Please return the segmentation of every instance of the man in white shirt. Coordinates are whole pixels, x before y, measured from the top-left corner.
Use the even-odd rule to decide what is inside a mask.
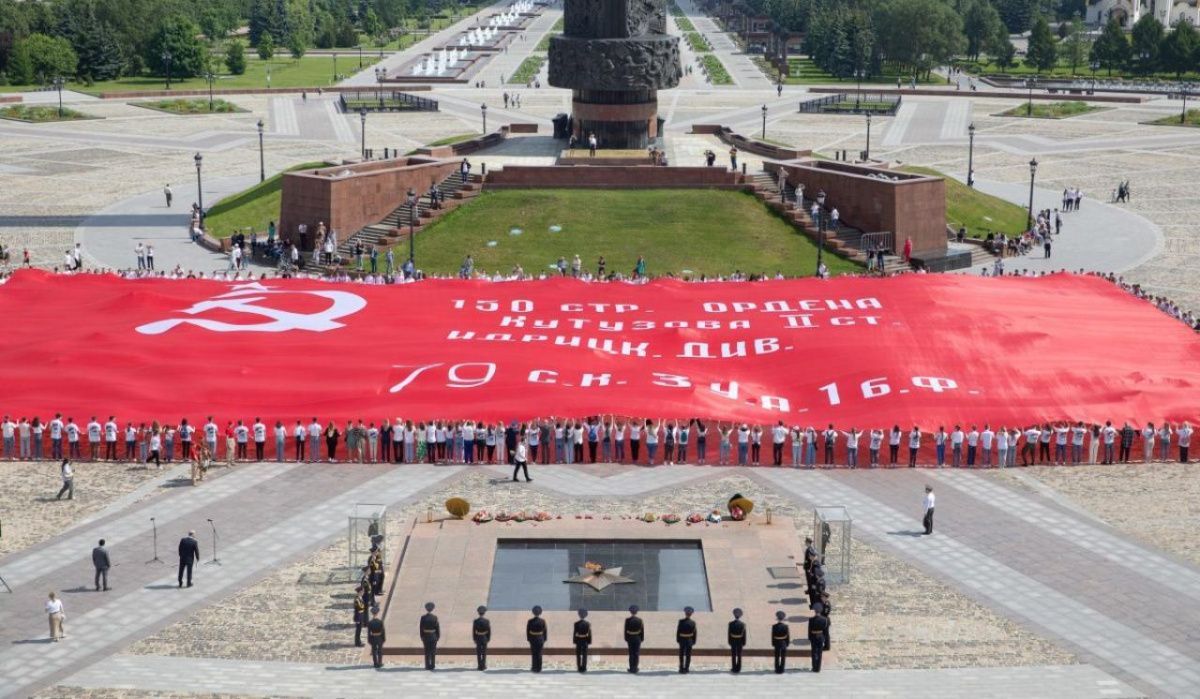
[[[301,421],[297,420],[293,431],[293,435],[295,442],[295,463],[302,463],[305,459],[305,450],[307,431]]]
[[[105,451],[105,460],[114,461],[117,459],[117,443],[119,428],[114,416],[110,416],[104,427]]]
[[[1082,421],[1078,421],[1071,431],[1072,463],[1077,465],[1081,462],[1084,440],[1087,430]]]
[[[1101,434],[1103,446],[1103,457],[1102,464],[1109,465],[1114,464],[1114,442],[1118,431],[1112,425],[1111,421],[1107,421],[1105,427],[1101,429]]]
[[[876,428],[871,430],[869,444],[869,466],[875,469],[879,464],[879,452],[884,436],[884,432],[880,429]]]
[[[831,466],[835,464],[835,456],[834,449],[838,433],[833,424],[829,424],[823,434],[824,444],[824,465]]]
[[[252,427],[256,453],[256,461],[261,462],[264,457],[264,453],[266,434],[267,429],[261,418],[256,417],[255,422]]]
[[[86,428],[90,454],[90,458],[93,463],[99,459],[99,449],[102,438],[102,427],[95,416],[92,417]]]
[[[210,458],[216,459],[217,453],[217,447],[218,427],[213,420],[213,416],[208,416],[207,421],[203,428],[204,432],[204,437]]]
[[[967,445],[967,467],[971,468],[975,467],[978,445],[980,434],[975,424],[973,424],[966,437]]]
[[[51,435],[52,458],[60,461],[63,457],[62,441],[64,424],[61,418],[61,413],[56,413],[54,418],[49,422],[50,437]]]
[[[249,428],[243,424],[242,420],[238,420],[234,430],[234,435],[236,442],[236,454],[235,459],[245,461],[248,457],[247,450],[250,432]]]
[[[515,482],[518,481],[517,477],[519,472],[523,472],[526,482],[531,482],[528,472],[527,466],[528,458],[528,449],[525,440],[523,436],[518,436],[518,439],[514,456],[514,468],[512,480]]]
[[[60,467],[62,483],[62,486],[55,499],[59,501],[64,493],[68,495],[67,500],[73,500],[73,469],[69,460],[63,459]]]
[[[960,425],[956,425],[950,435],[951,449],[951,466],[958,469],[962,464],[962,450],[965,439],[965,434]]]
[[[923,526],[925,535],[931,535],[933,532],[933,523],[935,503],[935,496],[931,486],[925,486]]]
[[[1022,465],[1027,466],[1032,463],[1036,463],[1036,448],[1041,431],[1035,426],[1030,426],[1024,431],[1025,443],[1022,449]]]
[[[1070,426],[1066,423],[1052,427],[1054,433],[1055,443],[1055,463],[1063,466],[1066,462],[1066,456],[1068,439],[1071,431]]]
[[[781,420],[772,429],[772,441],[774,462],[777,467],[782,465],[784,445],[787,439],[788,431]]]
[[[68,417],[67,422],[63,429],[66,434],[69,450],[69,458],[77,459],[81,459],[79,440],[81,432],[79,426],[74,423],[73,418]]]
[[[920,447],[921,436],[921,432],[918,426],[914,426],[909,435],[908,445],[909,447],[909,468],[915,468],[917,462],[917,458]]]
[[[322,426],[315,416],[312,420],[308,427],[309,447],[308,462],[312,464],[315,460],[319,460],[319,440],[322,430]]]
[[[1189,458],[1190,438],[1193,434],[1193,430],[1188,422],[1184,422],[1176,432],[1178,440],[1180,459],[1180,463],[1189,463]]]

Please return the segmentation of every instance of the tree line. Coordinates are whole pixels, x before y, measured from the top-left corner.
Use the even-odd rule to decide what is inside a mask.
[[[1049,71],[1064,63],[1074,73],[1095,67],[1104,71],[1136,74],[1171,73],[1178,75],[1200,70],[1200,37],[1195,27],[1182,20],[1169,29],[1147,13],[1126,33],[1115,20],[1110,20],[1094,40],[1079,19],[1086,10],[1085,0],[830,0],[742,0],[747,13],[768,15],[780,29],[804,34],[804,50],[820,68],[838,78],[875,77],[889,69],[896,74],[927,76],[934,66],[950,64],[956,57],[976,61],[986,56],[1002,71],[1017,65],[1018,60],[1038,71]],[[1030,31],[1026,55],[1020,60],[1009,35]]]
[[[429,18],[459,3],[455,0],[0,0],[0,82],[15,84],[47,84],[57,77],[88,82],[145,74],[183,79],[216,70],[214,52],[222,51],[226,71],[240,75],[246,67],[243,42],[228,40],[235,29],[248,27],[250,43],[264,59],[285,50],[298,59],[309,48],[354,47],[363,33],[383,44],[390,38],[392,27],[401,27],[410,18],[428,27]]]

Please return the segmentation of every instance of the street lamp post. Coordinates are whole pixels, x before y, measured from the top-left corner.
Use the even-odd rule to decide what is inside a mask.
[[[201,154],[197,152],[194,156],[194,160],[197,176],[197,202],[202,222],[204,217],[204,213],[202,189],[202,180],[201,176],[202,166],[202,158]]]
[[[361,42],[357,47],[358,51],[359,67],[360,71],[363,67],[363,54],[362,52],[363,48]]]
[[[383,74],[382,69],[377,67],[375,69],[375,73],[377,88],[377,100],[379,103],[381,110],[383,106],[382,89]]]
[[[1100,65],[1098,61],[1093,60],[1090,64],[1091,74],[1091,89],[1089,94],[1094,94],[1096,85],[1096,72]]]
[[[768,108],[765,104],[761,106],[762,120],[762,137],[765,141],[766,133],[766,124],[767,118]]]
[[[172,53],[168,50],[164,50],[161,55],[161,57],[165,64],[165,75],[166,81],[165,90],[171,90],[171,71]]]
[[[487,133],[487,123],[486,119],[487,111],[487,107],[486,103],[481,104],[482,124],[482,133],[486,135]]]
[[[213,112],[214,108],[213,87],[216,76],[210,71],[204,75],[208,85],[209,97],[209,107],[210,113]]]
[[[1027,229],[1032,229],[1034,217],[1034,185],[1038,163],[1035,158],[1029,162],[1030,170],[1030,184],[1029,199],[1027,221]]]
[[[969,142],[968,163],[967,186],[973,188],[974,183],[973,168],[973,146],[976,126],[972,123],[968,126]]]
[[[1027,117],[1032,117],[1032,93],[1036,83],[1035,79],[1030,78],[1025,81],[1025,85],[1028,91],[1027,112]]]
[[[361,131],[362,151],[362,157],[366,159],[365,134],[365,130],[367,118],[367,112],[365,108],[361,108],[360,111]]]
[[[410,253],[410,260],[415,272],[415,222],[417,198],[414,189],[410,187],[407,191],[407,201],[410,211],[409,221],[410,227],[409,241]]]
[[[870,160],[871,130],[872,113],[869,110],[865,115],[866,119],[866,147],[864,153],[864,160]]]
[[[53,83],[58,93],[58,116],[61,120],[63,116],[63,111],[62,93],[64,85],[64,80],[60,75],[54,79]],[[1185,110],[1186,108],[1186,101],[1185,103]]]
[[[265,181],[265,170],[264,147],[264,123],[262,119],[259,119],[257,123],[260,157],[260,182]]]
[[[861,83],[863,75],[863,70],[861,65],[856,72],[857,80],[856,105],[855,108],[857,111],[860,107],[861,101]]]
[[[332,79],[331,83],[334,84],[337,82],[337,53],[336,51],[332,53]]]
[[[1182,83],[1181,90],[1183,103],[1180,116],[1180,124],[1186,124],[1187,112],[1187,102],[1189,91],[1191,87],[1190,83]],[[61,86],[60,88],[60,96],[61,94]]]

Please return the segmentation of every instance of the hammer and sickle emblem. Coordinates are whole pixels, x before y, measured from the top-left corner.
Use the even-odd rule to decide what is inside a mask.
[[[198,303],[179,312],[192,316],[213,309],[219,309],[263,317],[268,320],[255,324],[238,324],[201,318],[175,318],[147,323],[136,328],[137,332],[148,335],[162,334],[181,324],[189,324],[216,332],[268,332],[275,333],[296,330],[323,332],[344,326],[337,319],[357,312],[366,306],[366,300],[358,295],[342,291],[273,289],[258,283],[237,285],[229,292]],[[275,294],[307,294],[331,300],[331,304],[326,310],[312,314],[296,313],[256,304]]]

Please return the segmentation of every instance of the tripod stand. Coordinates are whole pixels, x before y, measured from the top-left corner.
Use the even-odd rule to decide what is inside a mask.
[[[221,565],[221,563],[217,556],[218,534],[212,519],[207,519],[212,529],[213,537],[213,556],[212,560],[205,562],[205,565]]]
[[[165,562],[160,559],[157,553],[157,530],[155,517],[149,517],[152,524],[153,538],[153,552],[154,554],[152,559],[146,562],[146,564],[156,563],[165,564]]]

